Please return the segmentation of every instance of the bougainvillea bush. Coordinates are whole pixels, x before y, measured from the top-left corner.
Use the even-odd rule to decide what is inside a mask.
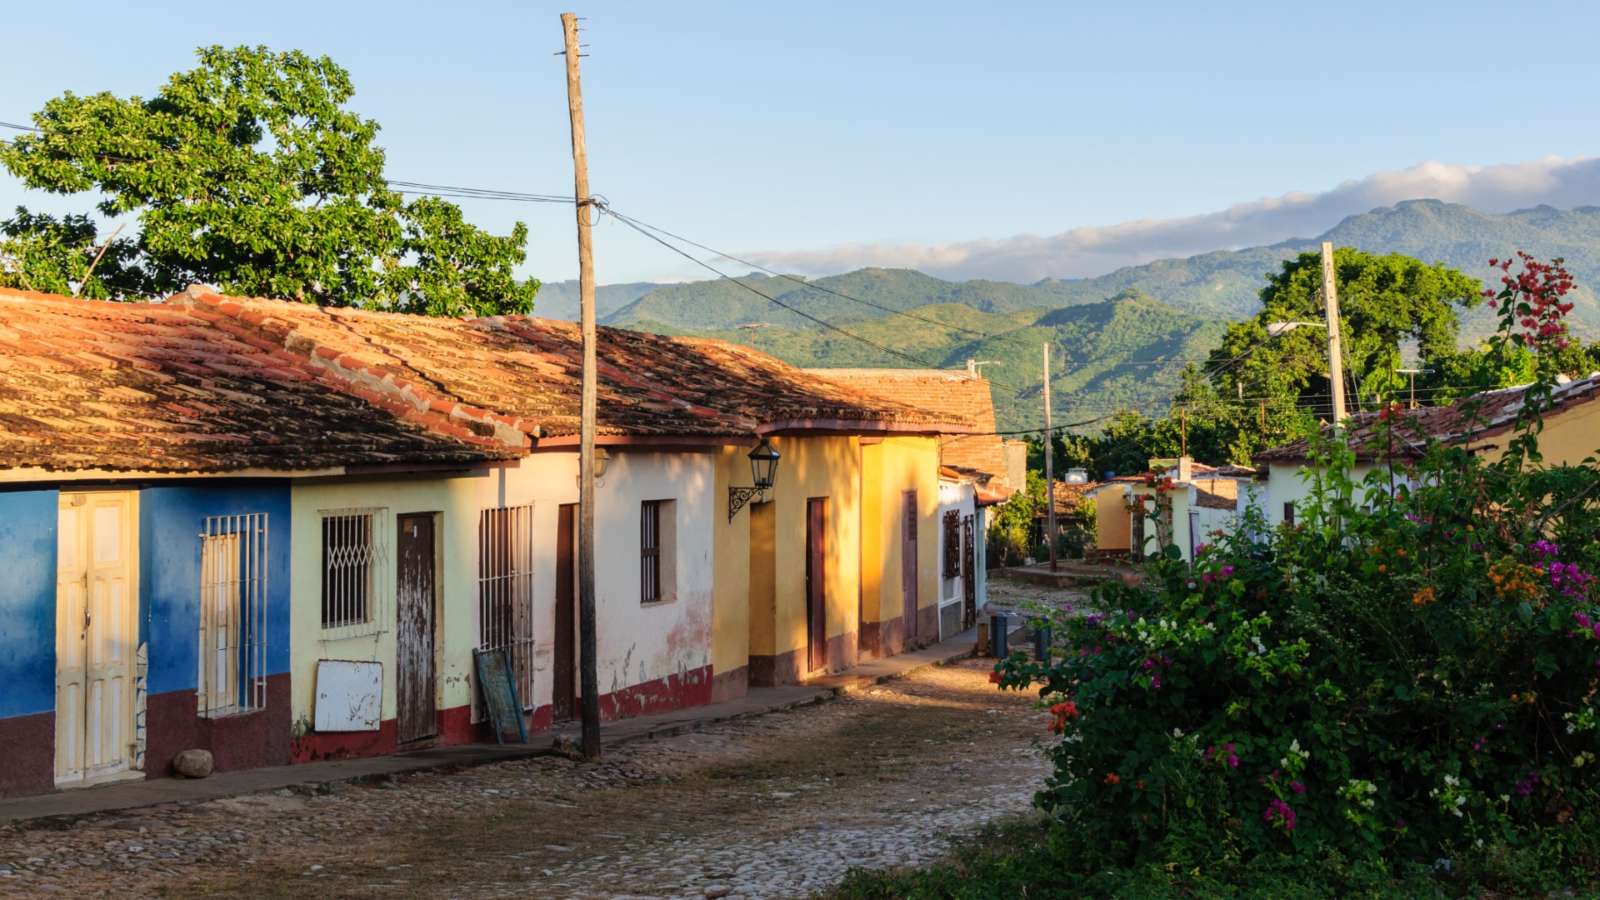
[[[998,665],[995,677],[1005,688],[1038,689],[1049,710],[1054,771],[1037,803],[1085,840],[1069,842],[1076,871],[1155,864],[1175,873],[1303,863],[1332,878],[1351,871],[1393,877],[1418,873],[1522,890],[1593,885],[1600,870],[1600,683],[1600,473],[1593,461],[1547,466],[1538,454],[1538,435],[1555,377],[1542,369],[1498,461],[1456,446],[1428,445],[1396,410],[1381,416],[1379,442],[1425,448],[1420,460],[1380,467],[1360,483],[1352,478],[1353,452],[1330,440],[1297,524],[1273,530],[1249,521],[1200,550],[1192,567],[1169,548],[1142,585],[1108,584],[1097,594],[1096,614],[1062,616],[1055,651],[1047,661],[1016,655]],[[1560,266],[1523,258],[1494,296],[1504,345],[1548,348],[1565,339],[1560,317],[1571,279]]]

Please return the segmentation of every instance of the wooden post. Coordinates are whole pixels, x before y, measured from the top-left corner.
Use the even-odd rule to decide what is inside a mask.
[[[1322,242],[1321,247],[1323,283],[1323,291],[1327,321],[1328,346],[1334,430],[1341,433],[1345,416],[1345,402],[1340,334],[1340,325],[1332,242]]]
[[[586,759],[597,760],[601,755],[595,587],[595,450],[597,407],[597,371],[595,295],[591,232],[591,211],[580,79],[580,51],[577,16],[571,12],[560,14],[565,40],[565,62],[574,173],[574,189],[580,275],[580,311],[583,359],[582,367],[579,469],[578,586],[581,699],[582,753]]]
[[[1044,454],[1045,466],[1046,539],[1047,543],[1050,568],[1054,572],[1058,566],[1056,542],[1056,522],[1053,486],[1053,437],[1050,386],[1050,345],[1046,341],[1043,346],[1044,383],[1043,388],[1045,432]]]

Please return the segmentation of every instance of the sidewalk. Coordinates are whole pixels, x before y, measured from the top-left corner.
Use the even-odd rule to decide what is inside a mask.
[[[527,745],[470,744],[435,748],[393,755],[224,772],[199,780],[170,777],[117,783],[36,796],[0,799],[0,824],[34,819],[79,816],[171,803],[195,802],[288,788],[311,791],[322,784],[379,780],[401,773],[459,768],[552,754],[576,744],[579,730],[575,725],[532,737]],[[886,659],[871,661],[839,674],[815,679],[803,685],[753,689],[743,698],[661,714],[619,720],[602,724],[602,742],[606,746],[685,733],[716,722],[771,713],[820,702],[930,666],[949,663],[971,655],[977,637],[973,629],[937,644]]]

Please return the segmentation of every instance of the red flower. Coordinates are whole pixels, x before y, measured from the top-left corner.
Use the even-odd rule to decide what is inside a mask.
[[[993,684],[999,684],[1002,679],[1001,673],[997,670],[989,672],[989,681]]]
[[[1104,783],[1108,785],[1115,785],[1119,784],[1121,780],[1119,775],[1114,772],[1110,772],[1104,778]]]

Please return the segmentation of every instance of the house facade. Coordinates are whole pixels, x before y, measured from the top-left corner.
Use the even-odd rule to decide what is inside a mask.
[[[1417,460],[1427,440],[1458,445],[1493,462],[1504,454],[1523,403],[1524,386],[1479,393],[1450,405],[1404,410],[1392,430],[1397,437],[1393,445],[1381,436],[1377,413],[1359,413],[1347,419],[1346,439],[1357,457],[1350,475],[1359,485],[1372,471]],[[1553,391],[1550,407],[1544,412],[1539,444],[1544,465],[1576,465],[1600,453],[1600,396],[1600,373],[1558,385]],[[1311,441],[1301,440],[1257,453],[1255,461],[1262,465],[1266,483],[1259,489],[1259,509],[1269,526],[1295,523],[1313,489],[1315,467],[1310,463]]]
[[[290,759],[292,484],[302,476],[340,477],[354,467],[382,468],[403,457],[409,465],[469,467],[518,452],[493,440],[451,438],[334,389],[293,359],[213,332],[207,319],[182,308],[88,301],[0,290],[0,417],[0,520],[11,578],[0,600],[0,739],[10,762],[0,773],[0,794],[29,793],[169,773],[174,755],[185,749],[209,749],[220,770],[281,763]]]

